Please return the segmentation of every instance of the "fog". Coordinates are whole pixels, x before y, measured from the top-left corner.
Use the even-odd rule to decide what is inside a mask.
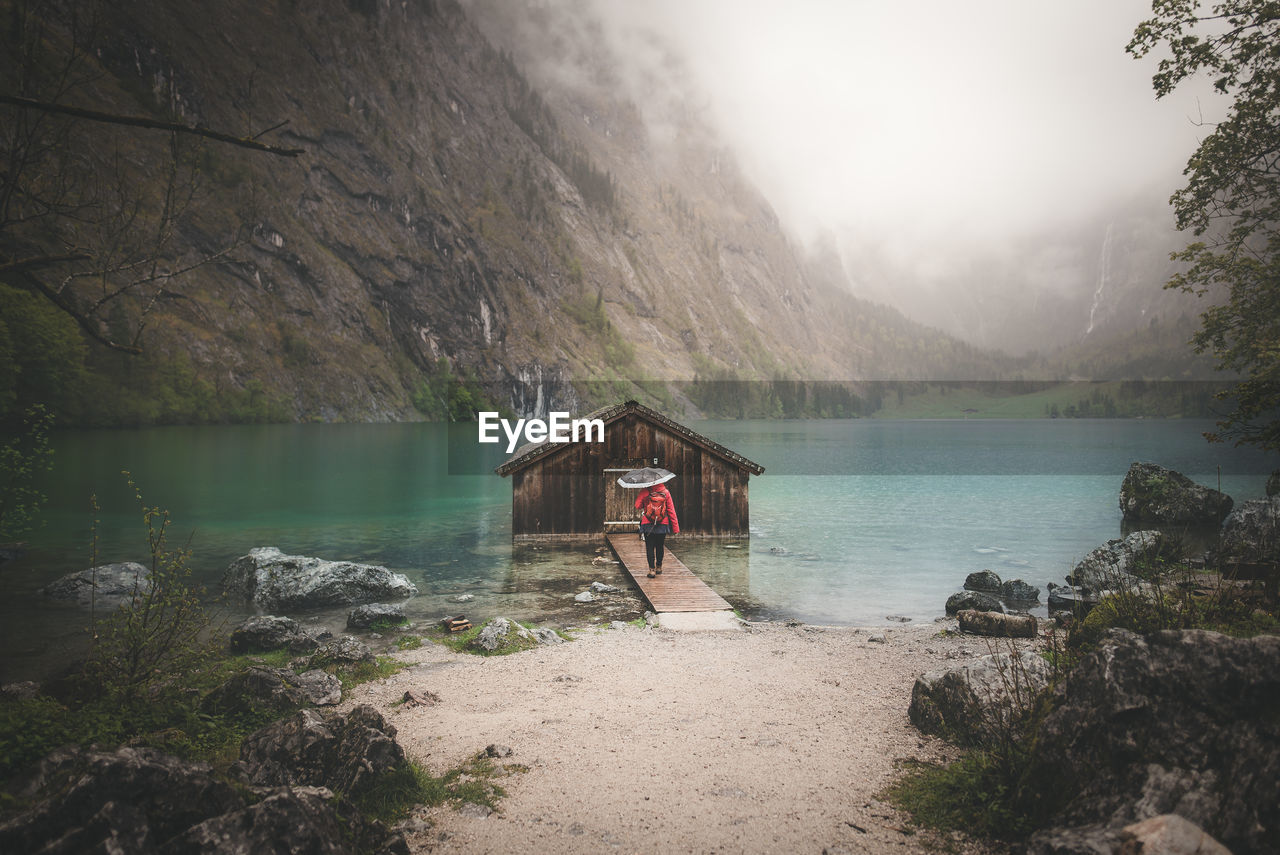
[[[1020,0],[928,0],[910,5],[833,0],[794,0],[788,4],[721,0],[594,0],[619,55],[642,63],[654,35],[681,56],[696,91],[705,94],[708,115],[790,228],[801,238],[829,229],[886,235],[928,236],[944,242],[1013,238],[1084,217],[1140,193],[1162,202],[1178,184],[1180,171],[1203,129],[1195,127],[1208,90],[1178,92],[1156,103],[1150,82],[1156,59],[1134,60],[1124,49],[1137,23],[1151,12],[1140,0],[1089,0],[1067,3]]]

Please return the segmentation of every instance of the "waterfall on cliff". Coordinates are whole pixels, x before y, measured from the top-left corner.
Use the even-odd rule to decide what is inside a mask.
[[[1096,314],[1102,300],[1103,294],[1109,281],[1111,272],[1111,251],[1114,223],[1109,223],[1105,233],[1100,254],[1097,284],[1090,308],[1088,325],[1085,333],[1086,337],[1094,331]]]

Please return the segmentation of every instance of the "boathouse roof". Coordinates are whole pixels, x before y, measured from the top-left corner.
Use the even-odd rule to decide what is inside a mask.
[[[751,474],[758,475],[764,471],[764,467],[689,428],[653,409],[631,399],[622,403],[605,406],[578,418],[589,420],[601,419],[607,429],[609,425],[628,416],[633,415],[662,427],[674,435]],[[544,458],[569,450],[571,443],[553,443],[545,441],[529,443],[517,449],[509,459],[494,470],[497,474],[504,477],[521,470]]]

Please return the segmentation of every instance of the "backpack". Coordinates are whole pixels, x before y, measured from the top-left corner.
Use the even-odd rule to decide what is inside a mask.
[[[662,494],[650,494],[642,509],[643,516],[652,523],[658,523],[664,521],[667,515],[667,508],[666,497]]]

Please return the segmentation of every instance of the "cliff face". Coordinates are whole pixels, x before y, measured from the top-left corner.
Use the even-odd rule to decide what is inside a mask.
[[[908,364],[912,375],[942,377],[960,347],[887,311],[869,311],[820,275],[808,275],[772,212],[676,92],[656,134],[648,115],[611,76],[608,52],[575,58],[573,82],[520,52],[520,38],[495,48],[518,24],[508,3],[460,7],[450,0],[228,0],[211,5],[169,0],[124,0],[112,6],[96,56],[98,107],[128,114],[174,109],[184,121],[251,134],[287,122],[262,139],[305,150],[297,159],[274,158],[208,142],[199,153],[201,188],[179,238],[205,256],[227,250],[238,228],[242,239],[223,256],[184,275],[151,318],[142,342],[149,352],[188,361],[193,372],[219,389],[261,388],[297,419],[388,420],[417,417],[434,379],[473,373],[517,411],[575,410],[659,387],[645,383],[703,376],[836,378],[883,377]],[[572,17],[548,10],[525,18],[534,38],[561,39]],[[139,172],[162,171],[163,160],[139,153]],[[592,41],[565,39],[566,56]]]

